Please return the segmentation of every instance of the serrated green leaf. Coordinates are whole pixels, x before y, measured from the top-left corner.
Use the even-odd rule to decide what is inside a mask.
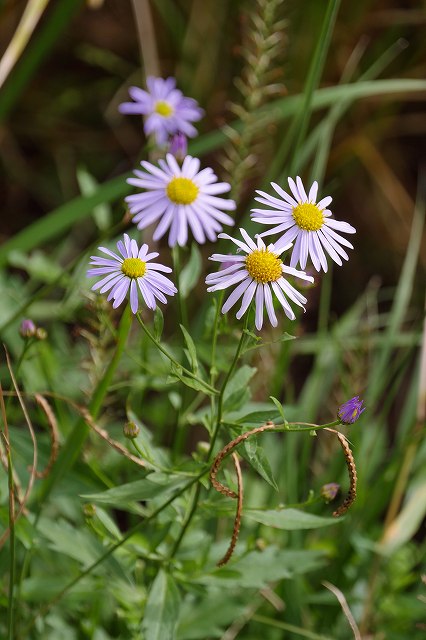
[[[318,528],[335,524],[342,522],[342,519],[328,518],[319,516],[291,508],[286,509],[274,510],[264,510],[249,509],[245,511],[245,517],[256,521],[267,526],[285,530],[297,530]]]
[[[191,253],[188,262],[182,270],[179,279],[179,292],[182,298],[186,299],[197,283],[202,269],[202,261],[200,252],[196,243],[194,242],[191,247]]]
[[[180,327],[184,337],[188,350],[188,359],[191,366],[193,372],[197,375],[199,369],[196,348],[194,342],[192,338],[184,326],[180,323]]]
[[[176,627],[179,615],[180,605],[181,600],[178,588],[173,577],[162,569],[158,573],[155,579],[148,597],[142,627],[146,640],[174,640],[176,637]]]

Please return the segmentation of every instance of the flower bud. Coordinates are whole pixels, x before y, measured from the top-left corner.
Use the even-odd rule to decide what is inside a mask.
[[[96,512],[96,507],[93,503],[88,503],[83,506],[83,512],[85,517],[88,518],[92,518],[95,516]]]
[[[21,324],[20,327],[19,332],[21,336],[25,339],[26,338],[34,337],[36,334],[37,329],[35,324],[34,323],[31,319],[24,319]]]
[[[210,447],[209,443],[205,441],[199,441],[196,446],[197,452],[203,456],[205,456],[209,453]]]
[[[42,341],[46,339],[48,334],[47,335],[47,331],[43,328],[39,327],[36,331],[35,336],[38,340]]]
[[[340,485],[337,483],[329,483],[322,486],[320,493],[326,504],[334,500],[340,490]]]
[[[186,137],[183,133],[179,132],[172,136],[170,143],[169,152],[174,155],[176,159],[181,163],[187,154],[187,141]]]
[[[124,436],[129,439],[136,439],[140,431],[140,429],[135,423],[130,421],[125,424],[123,430]]]
[[[363,400],[359,400],[359,396],[355,396],[340,406],[337,412],[337,416],[340,420],[343,425],[349,425],[354,423],[358,419],[365,409],[363,406]]]

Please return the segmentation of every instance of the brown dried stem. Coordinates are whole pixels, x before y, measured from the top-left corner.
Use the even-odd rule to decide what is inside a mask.
[[[15,393],[18,398],[20,404],[29,430],[33,445],[33,463],[30,469],[30,474],[27,487],[21,503],[18,510],[14,513],[13,520],[14,524],[16,522],[23,512],[30,495],[36,477],[37,465],[37,444],[34,430],[20,392],[12,369],[8,352],[5,346],[4,347],[8,369],[10,374]],[[0,538],[0,549],[8,538],[10,534],[10,525]],[[7,423],[6,416],[3,414],[3,418],[5,425],[5,431],[7,428]],[[5,434],[8,441],[8,445],[10,445],[8,434],[7,430]],[[2,405],[2,413],[4,409]]]
[[[46,477],[49,473],[57,457],[59,444],[59,433],[56,418],[51,407],[45,398],[37,392],[34,397],[37,404],[43,411],[47,419],[49,427],[51,442],[51,449],[49,459],[44,470],[40,471],[36,471],[36,477],[40,479]]]
[[[233,531],[230,544],[227,551],[221,560],[220,559],[216,566],[223,566],[230,560],[236,545],[238,538],[240,528],[243,504],[243,482],[242,478],[241,467],[236,453],[232,453],[237,479],[238,492],[237,497],[238,501],[234,523]]]
[[[348,439],[341,433],[333,429],[327,428],[325,430],[336,434],[337,437],[344,453],[348,471],[350,483],[348,494],[342,505],[335,510],[332,515],[336,518],[345,514],[356,499],[357,475],[354,457],[349,445]]]
[[[228,497],[236,499],[238,496],[235,492],[221,484],[216,478],[219,469],[225,457],[226,457],[240,444],[252,436],[267,430],[275,430],[275,424],[269,421],[265,423],[265,424],[244,433],[239,436],[226,445],[217,455],[214,460],[210,472],[210,482],[217,491]]]

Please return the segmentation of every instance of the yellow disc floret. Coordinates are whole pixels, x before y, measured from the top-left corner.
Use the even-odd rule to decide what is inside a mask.
[[[282,261],[277,256],[267,249],[263,249],[259,250],[256,250],[246,256],[245,265],[249,274],[256,282],[265,284],[266,283],[278,280],[282,275]]]
[[[168,103],[164,101],[157,101],[155,104],[154,109],[155,113],[156,113],[164,117],[168,117],[172,115],[174,111],[173,107]]]
[[[322,228],[324,220],[323,212],[315,204],[309,203],[301,203],[292,209],[292,215],[296,223],[299,228],[308,231],[316,231]]]
[[[134,279],[139,278],[144,276],[146,272],[146,262],[138,258],[126,258],[121,265],[121,269],[122,273],[130,278]]]
[[[168,197],[173,203],[181,205],[189,205],[196,200],[199,190],[193,181],[187,178],[181,177],[174,177],[168,184],[166,188],[166,193]]]

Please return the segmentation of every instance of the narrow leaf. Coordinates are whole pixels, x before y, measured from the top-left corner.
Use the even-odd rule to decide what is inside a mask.
[[[176,637],[176,627],[178,619],[180,607],[180,595],[176,584],[172,576],[161,569],[155,579],[148,597],[142,627],[146,640],[174,640]]]

